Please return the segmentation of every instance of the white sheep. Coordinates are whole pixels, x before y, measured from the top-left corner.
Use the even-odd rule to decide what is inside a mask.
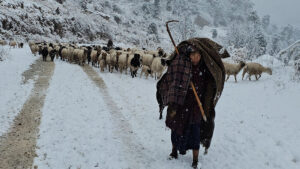
[[[69,54],[69,52],[68,48],[63,48],[61,51],[61,58],[63,61],[67,59]]]
[[[61,52],[62,60],[64,60],[62,61],[67,60],[71,63],[73,62],[74,56],[74,50],[76,50],[72,47],[65,47],[67,48],[63,48]]]
[[[124,69],[125,70],[125,74],[127,74],[128,61],[129,55],[131,53],[127,52],[123,52],[119,55],[118,64],[118,65],[121,75]]]
[[[74,52],[74,60],[79,62],[76,62],[80,65],[84,66],[84,64],[86,60],[86,53],[84,49],[83,48],[81,49],[75,49]]]
[[[32,54],[36,55],[36,54],[39,50],[39,49],[38,45],[34,44],[30,46],[30,51],[31,49]]]
[[[108,67],[108,71],[112,73],[113,71],[114,65],[114,61],[113,56],[109,53],[107,53],[106,57],[105,61],[106,59],[106,66]]]
[[[110,55],[108,53],[103,50],[101,53],[101,54],[98,59],[100,70],[100,71],[104,72],[104,70],[107,66],[107,55]]]
[[[140,75],[140,79],[142,76],[144,72],[146,79],[148,79],[148,75],[151,74],[151,70],[149,66],[145,65],[143,65],[142,68]]]
[[[225,72],[227,76],[226,81],[229,79],[230,75],[234,75],[235,81],[236,83],[237,81],[236,76],[241,70],[245,65],[246,64],[242,61],[241,61],[237,64],[233,64],[225,62],[223,62],[225,68]]]
[[[5,45],[8,43],[4,40],[0,40],[0,45],[4,46]]]
[[[252,62],[251,63],[247,63],[243,70],[242,79],[243,80],[245,74],[248,73],[248,77],[250,81],[251,80],[251,76],[254,75],[257,81],[260,78],[262,73],[265,72],[269,74],[270,75],[272,75],[272,71],[271,68],[265,67],[258,63]]]
[[[57,51],[61,50],[60,49],[60,46],[59,45],[55,45],[54,49]],[[56,59],[60,58],[59,57],[59,52],[56,52]]]
[[[154,57],[159,56],[158,51],[154,50],[147,50],[146,52],[145,50],[145,54],[155,55],[156,56]]]
[[[48,53],[50,53],[53,49],[53,48],[48,46]]]
[[[158,47],[157,50],[151,50],[145,51],[145,55],[146,54],[156,55],[154,57],[160,56],[158,57],[166,58],[167,57],[167,53],[165,53],[163,49],[160,47]]]
[[[143,65],[147,65],[147,66],[151,67],[151,65],[155,57],[155,55],[151,54],[143,54],[142,57],[142,63]]]
[[[106,61],[108,62],[107,63],[109,67],[109,70],[112,74],[114,67],[118,72],[118,63],[119,57],[121,53],[121,52],[118,51],[114,49],[111,49],[109,52],[110,55],[109,55],[107,59],[110,59]]]
[[[96,68],[98,63],[99,65],[98,59],[101,52],[102,51],[98,52],[97,50],[92,49],[91,54],[91,58],[92,66],[96,66]]]
[[[34,41],[33,41],[29,41],[28,44],[30,47],[36,44],[35,43]]]
[[[15,48],[17,44],[17,42],[15,41],[10,41],[9,44],[9,46]]]
[[[166,67],[167,63],[166,65],[166,59],[164,59],[160,57],[155,57],[151,65],[151,70],[152,72],[151,74],[152,78],[154,73],[155,79],[159,79],[161,76]]]

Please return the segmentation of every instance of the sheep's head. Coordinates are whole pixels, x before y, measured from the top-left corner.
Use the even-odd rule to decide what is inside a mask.
[[[102,49],[101,46],[97,46],[96,45],[95,50],[97,50],[97,53],[101,53]]]
[[[147,69],[147,71],[150,75],[152,73],[151,69],[149,69],[151,68]]]
[[[123,53],[121,52],[117,52],[116,51],[117,57],[121,55]]]
[[[103,52],[102,55],[102,59],[106,59],[107,55],[107,53]]]
[[[159,48],[158,51],[159,56],[163,56],[164,54],[164,52],[162,48]]]
[[[162,66],[166,66],[167,64],[167,60],[165,59],[161,59],[161,62]]]
[[[88,54],[89,50],[85,48],[83,49],[84,53],[84,56],[88,56]]]
[[[242,69],[246,64],[244,63],[246,62],[241,61],[239,63]]]
[[[270,68],[266,68],[266,73],[269,73],[267,74],[272,75],[272,69]]]
[[[136,59],[140,59],[140,54],[134,54],[134,58]]]

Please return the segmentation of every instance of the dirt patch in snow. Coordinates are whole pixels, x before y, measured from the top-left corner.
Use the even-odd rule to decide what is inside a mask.
[[[28,168],[32,168],[33,160],[36,155],[35,148],[36,150],[36,140],[38,136],[40,121],[42,113],[41,110],[43,106],[47,90],[49,86],[49,82],[53,74],[55,65],[53,62],[44,62],[39,58],[28,70],[23,73],[24,79],[25,84],[29,79],[33,79],[35,76],[39,76],[35,82],[34,87],[29,97],[23,106],[20,112],[16,118],[15,117],[14,123],[7,133],[0,137],[0,168],[7,169],[14,168],[19,169]]]
[[[93,68],[87,65],[83,67],[82,67],[84,71],[88,76],[97,86],[102,94],[103,99],[108,107],[112,116],[114,121],[111,123],[116,124],[116,129],[115,134],[116,132],[117,137],[119,137],[126,146],[127,147],[124,147],[128,153],[132,156],[131,158],[135,159],[135,163],[130,165],[134,166],[131,168],[149,168],[148,165],[150,166],[150,162],[145,160],[145,155],[146,155],[144,146],[139,142],[134,133],[132,129],[130,124],[125,118],[117,104],[109,94],[109,93],[104,81]]]

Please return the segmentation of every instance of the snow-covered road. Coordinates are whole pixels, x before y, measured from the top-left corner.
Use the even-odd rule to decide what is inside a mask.
[[[10,49],[6,46],[2,48],[8,52],[8,55],[4,58],[7,58],[2,62],[0,62],[0,125],[0,135],[3,135],[8,129],[12,123],[13,119],[19,112],[30,93],[33,87],[33,82],[31,81],[23,85],[23,80],[22,73],[27,70],[30,66],[38,57],[33,57],[28,46],[24,47],[24,49]]]
[[[55,60],[55,69],[47,93],[42,113],[42,117],[36,151],[38,156],[34,160],[34,165],[40,169],[61,168],[84,169],[99,168],[103,169],[136,168],[171,168],[175,169],[184,168],[191,168],[192,157],[191,150],[184,156],[179,156],[178,160],[168,160],[167,158],[171,150],[170,130],[165,127],[164,120],[159,120],[158,106],[155,97],[155,89],[156,81],[151,78],[147,80],[143,78],[132,78],[128,75],[117,73],[101,72],[97,69],[86,66],[83,68],[77,65]],[[241,81],[240,75],[236,84],[231,78],[225,85],[224,92],[216,108],[215,133],[207,156],[200,155],[201,168],[208,169],[222,168],[227,169],[254,169],[258,168],[271,169],[277,168],[284,169],[295,169],[300,167],[300,125],[296,122],[300,119],[299,108],[300,87],[299,83],[291,82],[288,76],[292,71],[288,68],[276,68],[271,76],[265,75],[258,81]],[[1,115],[3,116],[10,111],[11,104],[5,105],[5,102],[9,103],[9,99],[2,100]],[[3,127],[1,122],[1,131],[5,131],[7,124]],[[13,93],[6,93],[7,97],[13,97]],[[5,89],[5,85],[1,85],[1,92]],[[22,103],[15,103],[19,108]],[[10,75],[5,74],[6,79]]]

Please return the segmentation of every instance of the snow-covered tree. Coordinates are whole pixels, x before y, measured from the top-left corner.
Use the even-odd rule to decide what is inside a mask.
[[[159,18],[160,14],[160,0],[154,0],[153,11],[153,17],[155,18]]]
[[[229,46],[233,45],[236,48],[240,48],[245,46],[246,41],[247,37],[247,33],[245,29],[245,26],[237,24],[236,25],[235,23],[230,25],[228,31],[227,30],[226,42]]]
[[[213,29],[212,32],[212,37],[213,39],[217,38],[218,34],[217,30],[215,29]]]
[[[276,34],[271,38],[271,42],[269,46],[270,46],[268,52],[269,50],[269,54],[274,56],[275,55],[280,51],[280,45],[279,47],[280,43],[280,36]]]
[[[295,79],[300,80],[300,59],[298,60],[297,60],[294,62],[295,76],[294,75]]]
[[[264,17],[263,15],[262,21],[262,25],[265,31],[266,29],[267,31],[268,26],[269,28],[270,22],[270,15],[265,15]]]

